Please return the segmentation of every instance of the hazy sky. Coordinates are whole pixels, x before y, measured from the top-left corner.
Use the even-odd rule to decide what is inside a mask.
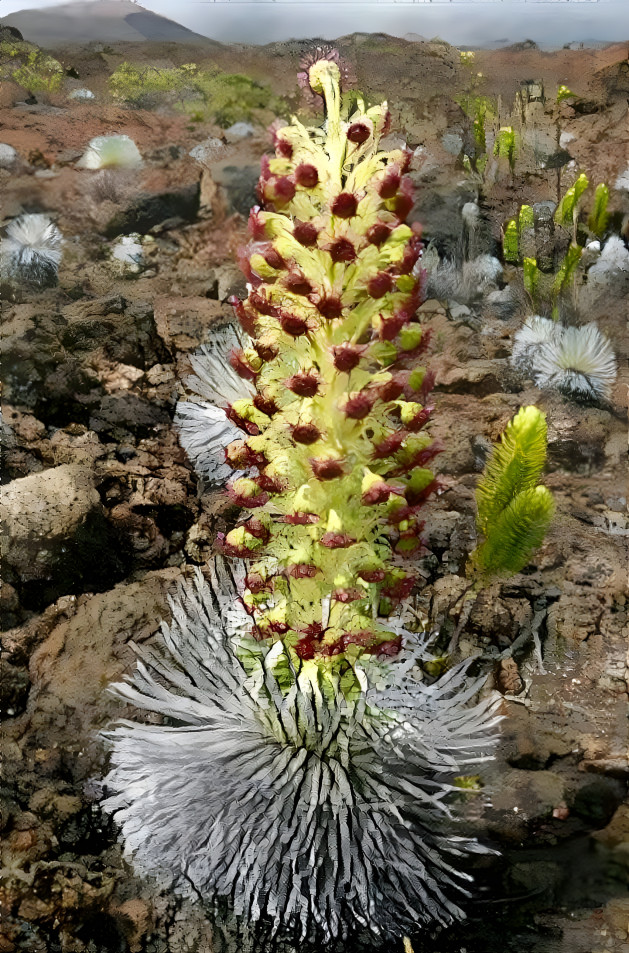
[[[482,44],[499,39],[519,40],[530,38],[544,45],[560,45],[571,40],[629,40],[629,0],[479,0],[421,0],[402,2],[394,0],[320,0],[314,3],[307,0],[162,0],[141,0],[142,6],[172,19],[197,32],[221,41],[267,42],[295,37],[334,37],[353,32],[384,32],[397,35],[413,32],[430,37],[437,35],[458,46]],[[0,17],[21,9],[57,5],[61,0],[0,0]]]

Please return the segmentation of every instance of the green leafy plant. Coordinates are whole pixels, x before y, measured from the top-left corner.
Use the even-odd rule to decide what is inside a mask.
[[[472,553],[470,559],[472,566],[483,575],[519,572],[525,566],[534,550],[540,546],[552,518],[554,507],[552,496],[547,488],[538,484],[546,459],[547,428],[544,414],[532,405],[521,409],[508,425],[499,443],[494,447],[478,486],[476,496],[478,509],[477,528],[485,539]]]
[[[285,103],[281,98],[274,95],[268,86],[257,82],[243,74],[227,74],[215,68],[203,69],[192,63],[169,69],[140,66],[124,61],[109,78],[109,88],[115,99],[136,106],[150,107],[162,102],[174,102],[189,115],[193,121],[198,122],[211,120],[223,127],[227,127],[238,121],[254,119],[259,116],[268,120],[270,115],[284,111]]]
[[[33,93],[49,93],[58,91],[61,87],[65,76],[63,66],[58,61],[37,47],[25,41],[2,41],[0,45],[0,77],[16,83]]]

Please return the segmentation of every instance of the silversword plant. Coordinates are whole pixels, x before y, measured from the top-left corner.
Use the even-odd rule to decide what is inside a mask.
[[[222,558],[172,601],[172,623],[161,628],[166,651],[145,650],[130,684],[116,686],[121,697],[168,720],[166,725],[126,722],[111,731],[112,764],[105,807],[118,817],[128,852],[140,869],[167,876],[173,885],[212,906],[226,900],[236,917],[324,945],[360,926],[386,938],[409,934],[432,922],[446,924],[463,914],[458,901],[465,893],[464,856],[487,849],[457,832],[449,801],[452,777],[491,754],[497,721],[493,696],[474,702],[482,683],[456,666],[434,685],[416,680],[413,669],[425,654],[421,640],[406,632],[395,612],[415,583],[410,559],[422,552],[421,508],[437,485],[429,464],[439,449],[427,432],[431,375],[419,362],[429,337],[415,315],[422,295],[422,275],[413,273],[421,252],[420,235],[404,222],[413,204],[404,150],[380,151],[379,142],[389,125],[386,103],[368,108],[358,93],[340,94],[341,69],[336,51],[320,50],[304,65],[303,80],[325,106],[324,126],[308,127],[296,120],[275,130],[276,158],[263,160],[259,196],[266,206],[251,213],[252,240],[242,261],[250,285],[247,300],[232,302],[243,329],[238,341],[226,330],[193,359],[195,399],[180,403],[176,418],[184,444],[204,478],[219,485],[231,471],[226,492],[245,514],[219,541],[222,553],[247,568],[230,572]]]

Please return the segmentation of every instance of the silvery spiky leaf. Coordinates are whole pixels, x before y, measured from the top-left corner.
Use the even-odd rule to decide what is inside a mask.
[[[612,386],[616,378],[617,366],[613,350],[609,341],[599,330],[595,324],[591,323],[579,328],[573,327],[565,328],[562,335],[556,339],[542,344],[537,351],[534,359],[535,379],[536,386],[555,388],[570,397],[593,399],[609,398]]]
[[[177,405],[174,422],[179,434],[180,443],[191,461],[197,473],[209,486],[223,486],[230,477],[240,475],[225,462],[224,449],[232,442],[242,437],[242,431],[229,421],[223,409],[217,407],[207,402],[181,401]]]
[[[61,249],[62,237],[60,230],[52,222],[48,216],[41,214],[25,214],[10,223],[7,229],[6,237],[0,243],[0,273],[4,279],[12,283],[23,283],[34,287],[41,288],[55,285],[58,277],[58,270],[62,255]]]
[[[439,300],[453,300],[467,305],[483,296],[487,292],[499,286],[503,271],[501,263],[494,257],[488,254],[483,254],[464,262],[460,267],[455,261],[447,259],[441,260],[434,248],[429,248],[418,264],[418,268],[427,271],[426,291],[427,297]]]
[[[120,135],[100,136],[94,138],[90,141],[84,154],[78,162],[76,167],[95,170],[109,168],[138,168],[142,163],[141,155],[135,143],[129,136],[121,134]]]
[[[563,326],[551,320],[538,315],[533,315],[528,318],[514,336],[514,341],[510,360],[512,365],[522,373],[533,378],[536,372],[536,357],[541,346],[550,342],[560,341],[563,333]]]
[[[229,421],[225,412],[234,401],[251,396],[255,393],[253,386],[234,371],[229,362],[230,351],[245,344],[245,335],[232,325],[225,325],[212,329],[211,338],[205,345],[189,357],[195,373],[186,379],[187,388],[200,400],[177,402],[175,425],[179,431],[181,444],[188,454],[197,472],[211,485],[223,485],[234,472],[225,462],[224,451],[228,444],[242,437],[242,431]]]
[[[208,586],[198,573],[193,587],[180,589],[172,604],[173,621],[161,627],[167,654],[145,648],[131,682],[114,687],[122,699],[169,720],[169,726],[125,721],[109,732],[112,769],[106,780],[110,795],[103,805],[120,823],[127,851],[138,870],[166,877],[176,889],[213,905],[225,900],[241,923],[261,921],[274,930],[326,944],[359,924],[382,936],[399,936],[434,922],[446,924],[463,915],[457,903],[471,878],[460,869],[466,854],[487,852],[479,843],[454,834],[447,801],[452,788],[444,779],[491,754],[497,722],[494,700],[472,701],[483,681],[466,676],[465,665],[452,668],[440,682],[429,686],[412,679],[413,652],[390,663],[386,680],[380,662],[356,671],[364,689],[346,698],[331,675],[324,676],[315,662],[305,662],[297,673],[279,642],[261,654],[262,661],[245,669],[232,635],[247,625],[244,610],[238,618],[236,589],[219,560]]]
[[[629,271],[629,252],[620,236],[611,236],[605,243],[601,250],[600,255],[588,272],[588,283],[593,282],[600,284],[604,283],[608,284],[619,278],[625,277]]]

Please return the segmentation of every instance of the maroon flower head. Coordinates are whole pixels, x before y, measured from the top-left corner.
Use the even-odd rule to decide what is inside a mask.
[[[233,407],[229,404],[226,414],[227,419],[228,419],[238,427],[250,435],[258,435],[260,431],[258,427],[255,423],[248,421],[236,412]]]
[[[263,256],[267,264],[274,269],[280,269],[284,267],[286,263],[273,246],[271,245]]]
[[[305,188],[313,188],[319,183],[319,176],[317,168],[313,165],[308,163],[301,163],[296,168],[294,173],[296,182],[301,186]]]
[[[265,362],[270,362],[276,357],[279,352],[279,348],[276,345],[264,343],[260,341],[254,341],[254,347],[261,360]]]
[[[252,516],[243,524],[246,532],[255,538],[267,542],[270,537],[270,531],[267,525],[258,518],[254,516]]]
[[[291,429],[293,439],[298,443],[309,445],[317,441],[321,437],[321,432],[317,426],[311,422],[294,425]]]
[[[399,333],[400,329],[408,322],[409,317],[404,311],[400,311],[390,317],[382,320],[379,333],[381,340],[388,341],[394,340]]]
[[[410,420],[412,421],[406,423],[406,428],[412,432],[418,432],[423,428],[430,418],[433,408],[424,407]]]
[[[256,317],[237,296],[233,295],[228,298],[228,302],[234,309],[236,315],[244,331],[252,337],[254,337],[256,332]]]
[[[394,211],[400,222],[403,222],[411,211],[414,205],[414,191],[412,181],[406,176],[402,182],[394,207]]]
[[[338,195],[334,200],[331,207],[332,212],[335,216],[346,219],[353,217],[356,213],[358,201],[354,193],[344,192]]]
[[[276,403],[271,399],[267,397],[262,393],[258,393],[253,397],[253,402],[256,409],[270,417],[277,413],[279,409]]]
[[[386,272],[380,272],[369,280],[367,288],[369,295],[375,299],[381,298],[393,288],[393,276]]]
[[[344,472],[344,465],[342,460],[335,458],[322,458],[320,459],[311,459],[310,464],[316,478],[320,480],[325,481],[341,477]]]
[[[286,387],[300,397],[313,397],[317,393],[320,381],[318,375],[313,372],[299,372],[285,380]]]
[[[358,572],[358,576],[369,584],[376,584],[381,582],[385,579],[386,573],[384,569],[377,569],[369,570],[365,569]]]
[[[295,183],[287,175],[268,179],[264,184],[263,194],[266,201],[270,202],[279,207],[286,205],[293,199],[296,191]]]
[[[325,548],[334,549],[347,548],[355,543],[355,539],[351,537],[347,534],[335,532],[325,532],[319,541]]]
[[[267,493],[280,493],[284,491],[287,482],[276,476],[269,476],[262,471],[259,476],[255,478],[255,481],[260,488]]]
[[[250,303],[260,314],[276,317],[279,315],[279,308],[271,303],[266,297],[266,295],[254,291],[250,293],[248,299]]]
[[[280,324],[283,331],[296,338],[308,333],[309,328],[307,319],[300,315],[283,310],[280,312]]]
[[[343,344],[332,347],[335,368],[341,372],[348,373],[357,366],[365,349],[365,346],[352,345],[348,343]]]
[[[293,234],[296,240],[305,247],[310,247],[316,244],[318,233],[317,228],[310,222],[295,222],[293,229]]]
[[[346,416],[353,419],[359,420],[363,419],[370,413],[377,396],[366,391],[361,391],[348,399],[343,409]]]
[[[408,436],[408,431],[404,430],[400,430],[391,434],[386,438],[374,446],[374,459],[383,459],[392,456],[399,451]]]
[[[302,512],[296,512],[292,514],[288,514],[278,518],[279,522],[284,522],[293,525],[305,525],[314,524],[318,522],[320,518],[317,514]]]
[[[410,488],[406,489],[404,494],[405,498],[410,505],[415,507],[420,505],[426,501],[430,496],[438,490],[440,486],[439,482],[435,479],[422,490],[420,491],[414,491]]]
[[[254,380],[257,376],[258,372],[251,368],[246,359],[242,350],[233,348],[229,355],[229,362],[231,366],[241,378],[248,380]]]
[[[309,295],[313,291],[313,287],[305,276],[299,272],[293,271],[288,274],[284,279],[283,283],[285,288],[294,294],[305,296]]]
[[[364,505],[376,505],[382,503],[387,502],[392,492],[394,492],[393,488],[384,482],[379,482],[371,486],[366,492],[362,494],[361,500]]]
[[[353,243],[345,238],[338,238],[327,248],[332,258],[335,263],[344,262],[348,263],[354,261],[356,257],[356,252]]]
[[[366,648],[365,653],[374,655],[378,657],[394,657],[400,652],[402,645],[402,636],[397,636],[397,637]]]
[[[265,224],[261,218],[259,206],[254,206],[250,211],[248,223],[249,232],[255,241],[264,241],[267,237]]]
[[[400,185],[401,179],[401,174],[398,165],[393,163],[387,170],[384,176],[378,185],[377,190],[381,198],[386,199],[393,198],[396,194]]]
[[[359,145],[368,140],[371,134],[371,129],[366,123],[358,121],[350,125],[347,131],[347,139],[351,142]]]
[[[332,320],[340,317],[343,309],[341,301],[339,297],[332,295],[324,296],[315,304],[318,310],[326,320]]]
[[[245,578],[245,585],[248,590],[255,594],[265,591],[270,591],[273,587],[272,580],[266,580],[259,572],[249,572]]]
[[[296,564],[290,567],[287,570],[289,576],[297,579],[304,578],[312,578],[320,571],[317,567],[311,564]]]
[[[259,507],[265,505],[269,499],[268,493],[259,489],[255,492],[239,492],[238,480],[233,484],[229,484],[227,488],[227,494],[232,503],[240,507],[250,509]]]
[[[369,242],[374,245],[379,246],[385,242],[389,236],[391,231],[391,227],[382,222],[375,222],[367,231],[366,235]]]
[[[378,386],[377,391],[379,398],[384,402],[389,402],[398,399],[404,391],[406,383],[406,375],[398,374],[393,375],[390,381]]]
[[[349,589],[338,589],[332,592],[332,598],[333,600],[344,604],[366,598],[366,592],[358,588],[351,588]]]

